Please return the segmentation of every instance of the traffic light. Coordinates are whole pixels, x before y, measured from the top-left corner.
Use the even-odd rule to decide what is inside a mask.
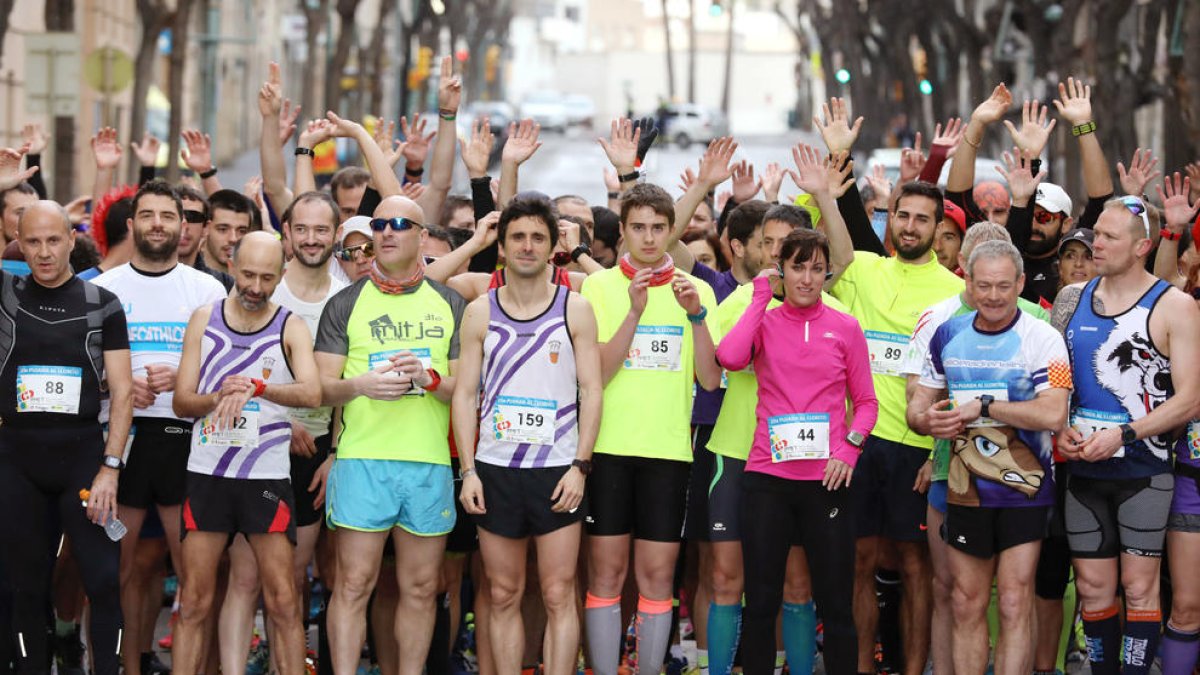
[[[932,94],[933,90],[932,83],[927,79],[921,79],[919,83],[918,88],[921,94],[928,96]]]
[[[433,50],[429,47],[421,47],[418,51],[418,55],[416,69],[418,76],[423,79],[429,76],[433,55]]]
[[[845,68],[841,68],[836,71],[835,76],[836,80],[841,84],[845,84],[849,83],[851,79],[851,75],[849,70]]]
[[[723,12],[723,8],[721,0],[712,0],[709,9],[710,16],[714,17],[720,17]]]
[[[487,48],[485,55],[485,80],[490,83],[495,81],[497,78],[501,49],[499,45],[493,44]]]

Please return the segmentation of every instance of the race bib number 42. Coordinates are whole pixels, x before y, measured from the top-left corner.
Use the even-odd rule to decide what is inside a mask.
[[[49,366],[33,366],[18,366],[16,383],[18,408],[18,412],[48,412],[68,414],[78,414],[79,408],[82,373],[82,369],[77,367]]]
[[[830,455],[829,442],[830,427],[828,413],[801,413],[775,416],[768,418],[769,439],[773,463],[805,459],[828,459]]]
[[[683,337],[683,328],[679,326],[648,325],[644,326],[638,325],[623,367],[627,369],[639,370],[680,371],[681,358]]]
[[[235,418],[231,427],[218,430],[215,418],[211,415],[203,417],[199,438],[199,446],[221,446],[252,447],[257,446],[259,433],[259,416],[260,410],[258,402],[250,401],[243,408],[239,416]]]
[[[493,409],[493,430],[495,439],[503,442],[551,445],[554,441],[556,416],[558,411],[557,401],[525,397],[498,396]]]
[[[1071,424],[1082,436],[1085,440],[1094,434],[1107,429],[1117,427],[1130,421],[1128,415],[1124,413],[1113,413],[1088,409],[1080,407],[1072,410]],[[1125,456],[1125,449],[1123,445],[1112,457],[1117,458]]]
[[[908,336],[878,331],[863,331],[868,345],[871,370],[873,374],[897,376],[901,375],[901,367],[909,340]]]

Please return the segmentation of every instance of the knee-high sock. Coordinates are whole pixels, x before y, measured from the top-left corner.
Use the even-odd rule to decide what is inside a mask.
[[[1161,610],[1127,610],[1123,646],[1123,671],[1124,675],[1147,675],[1157,655],[1157,650],[1161,634]]]
[[[1176,629],[1168,622],[1162,641],[1162,669],[1163,675],[1191,675],[1200,655],[1200,632],[1183,632]]]
[[[1095,612],[1085,611],[1082,614],[1088,657],[1093,675],[1119,675],[1121,663],[1120,649],[1121,643],[1121,631],[1118,607],[1115,605],[1109,608]]]
[[[815,606],[813,601],[801,604],[783,602],[782,630],[784,646],[790,667],[789,672],[793,675],[811,675],[815,662],[815,643],[816,621]]]
[[[900,608],[902,592],[901,577],[897,570],[879,569],[875,576],[877,597],[879,602],[878,634],[884,664],[889,665],[896,670],[902,670],[904,662],[903,645],[900,633]]]
[[[594,675],[616,675],[620,656],[622,635],[620,613],[620,596],[609,598],[601,598],[593,595],[589,592],[586,596],[585,609],[585,631],[588,648]]]
[[[720,605],[713,602],[710,603],[707,623],[708,639],[709,672],[713,675],[729,675],[732,670],[740,634],[742,611],[741,604]]]
[[[671,599],[661,600],[651,600],[639,595],[637,614],[638,636],[637,641],[638,667],[639,675],[657,675],[661,671],[671,634],[671,615],[673,603]],[[710,639],[710,667],[711,669],[712,647]]]

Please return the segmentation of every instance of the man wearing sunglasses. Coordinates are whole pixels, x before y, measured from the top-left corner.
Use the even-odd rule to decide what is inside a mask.
[[[1030,236],[1022,252],[1026,271],[1026,283],[1021,295],[1026,300],[1048,306],[1059,289],[1058,245],[1062,235],[1071,228],[1072,200],[1060,186],[1042,181],[1037,188],[1034,201],[1032,229]]]
[[[1058,450],[1070,461],[1064,520],[1075,569],[1093,672],[1147,673],[1157,651],[1161,624],[1159,572],[1175,482],[1170,454],[1186,450],[1187,435],[1176,433],[1199,414],[1200,312],[1191,298],[1145,271],[1145,261],[1152,248],[1145,203],[1135,196],[1108,200],[1094,228],[1094,261],[1098,278],[1064,288],[1056,299],[1052,321],[1064,333],[1072,362],[1074,388],[1068,426],[1059,436]],[[1167,647],[1175,648],[1198,637],[1167,628]],[[1125,615],[1123,632],[1117,595],[1118,582],[1123,586]]]
[[[182,227],[177,252],[180,262],[212,276],[223,284],[227,292],[234,286],[234,278],[222,270],[209,267],[200,251],[207,232],[209,219],[209,202],[199,191],[185,185],[176,188],[183,205],[183,214]]]
[[[373,235],[369,225],[370,218],[363,216],[353,216],[342,224],[335,257],[336,264],[330,264],[330,272],[335,279],[347,285],[354,283],[368,274],[374,257]]]
[[[339,530],[336,542],[339,567],[328,617],[334,671],[340,674],[355,672],[365,634],[367,602],[376,582],[385,542],[390,535],[395,545],[399,601],[395,619],[401,674],[414,675],[421,673],[434,629],[435,592],[448,532],[454,527],[455,511],[448,439],[449,406],[459,351],[459,327],[466,304],[461,295],[425,277],[420,247],[425,235],[423,209],[410,199],[394,195],[380,202],[370,223],[375,258],[367,276],[335,295],[325,306],[314,345],[325,405],[342,406],[338,452],[328,478],[326,516],[328,525]]]

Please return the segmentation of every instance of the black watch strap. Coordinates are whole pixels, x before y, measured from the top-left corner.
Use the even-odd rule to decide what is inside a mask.
[[[986,394],[979,397],[981,404],[981,417],[990,417],[990,404],[995,400],[993,395]]]
[[[588,245],[581,243],[574,248],[571,253],[571,260],[576,263],[580,257],[584,255],[591,255],[591,250]]]
[[[304,156],[315,157],[314,151],[310,148],[300,147],[296,147],[294,151],[294,156]]]
[[[202,172],[198,174],[200,179],[204,180],[210,178],[214,176],[219,172],[216,166],[212,166],[209,170]]]
[[[105,467],[114,469],[118,471],[122,470],[125,466],[124,462],[122,461],[120,457],[106,454],[103,458],[101,463]]]
[[[1130,424],[1127,423],[1120,425],[1122,445],[1128,445],[1137,442],[1137,433]]]

